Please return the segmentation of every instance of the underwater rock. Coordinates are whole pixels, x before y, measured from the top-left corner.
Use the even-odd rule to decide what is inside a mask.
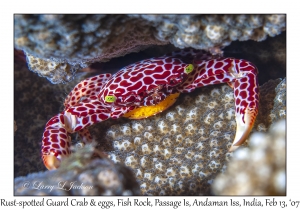
[[[219,172],[230,157],[230,153],[227,152],[230,147],[235,134],[234,99],[233,92],[228,85],[215,85],[217,86],[201,88],[190,94],[183,94],[172,107],[160,114],[146,119],[138,120],[126,120],[122,123],[108,121],[99,126],[93,131],[97,130],[96,138],[102,132],[102,139],[107,141],[112,148],[105,148],[111,159],[115,162],[123,163],[133,169],[141,187],[141,191],[143,195],[207,195],[209,192],[210,182]]]
[[[286,196],[286,126],[286,120],[280,120],[272,125],[267,133],[257,132],[253,133],[250,137],[248,148],[241,148],[234,152],[232,159],[228,164],[226,171],[222,174],[218,175],[215,179],[212,186],[213,192],[216,195],[253,195],[274,196],[278,195],[282,196]]]
[[[224,174],[220,174],[215,180],[212,187],[213,193],[217,195],[286,195],[286,173],[285,169],[286,165],[286,120],[286,78],[282,80],[270,81],[261,87],[261,94],[270,96],[268,97],[263,97],[260,103],[265,105],[260,107],[259,113],[266,113],[264,114],[259,114],[255,125],[253,131],[261,131],[259,132],[254,132],[250,137],[249,143],[249,148],[242,148],[233,153],[233,157],[228,166]]]
[[[29,69],[37,74],[42,77],[46,77],[51,83],[55,84],[68,82],[73,79],[74,76],[77,71],[80,67],[79,65],[75,65],[71,66],[71,65],[65,62],[61,63],[56,62],[49,59],[41,59],[33,56],[27,53],[26,52],[26,56],[28,67]]]
[[[92,158],[92,156],[95,151],[93,147],[89,145],[77,150],[77,151],[62,161],[61,166],[58,170],[30,174],[25,177],[19,177],[15,178],[14,194],[17,195],[107,195],[124,195],[128,196],[133,195],[140,195],[140,191],[139,186],[135,179],[134,175],[130,169],[121,164],[115,164],[107,158]]]
[[[283,80],[279,79],[272,81],[272,80],[265,84],[261,88],[261,93],[260,108],[258,118],[248,142],[250,148],[242,148],[233,153],[233,156],[226,170],[223,174],[218,175],[213,184],[213,193],[217,195],[286,195],[286,170],[286,153],[286,125],[285,121],[286,117],[286,79],[284,78]]]
[[[280,34],[285,28],[286,22],[285,15],[216,15],[210,15],[205,15],[129,15],[142,18],[154,25],[157,31],[155,35],[159,40],[168,40],[175,46],[181,48],[192,47],[196,49],[207,49],[217,47],[223,47],[229,45],[231,42],[236,40],[243,41],[249,40],[260,41],[264,40],[268,36],[274,36]]]
[[[64,99],[71,88],[72,88],[88,74],[85,73],[77,74],[74,80],[66,85],[58,84],[60,85],[53,85],[30,71],[28,71],[25,60],[21,61],[15,58],[14,67],[14,119],[19,129],[15,132],[14,139],[14,176],[24,176],[29,173],[41,171],[45,169],[41,159],[40,151],[41,143],[40,139],[43,133],[45,127],[45,123],[62,109]]]
[[[225,57],[232,57],[236,58],[243,59],[250,61],[259,69],[259,75],[258,80],[261,85],[265,83],[270,79],[284,78],[286,74],[286,32],[282,32],[280,35],[273,37],[269,37],[262,42],[258,42],[250,40],[246,42],[234,41],[228,46],[223,49]]]
[[[272,123],[279,121],[281,119],[285,119],[286,117],[286,78],[284,78],[276,88],[275,91],[276,91],[276,95],[274,101],[274,105],[272,109],[270,116],[269,114]]]
[[[226,165],[230,161],[231,153],[228,152],[234,138],[236,127],[233,90],[226,84],[200,88],[189,94],[182,94],[177,101],[172,107],[160,114],[146,119],[138,120],[129,120],[125,119],[104,121],[100,125],[96,125],[91,127],[92,134],[99,140],[100,148],[107,152],[112,160],[117,163],[122,163],[134,169],[135,174],[141,187],[141,193],[144,195],[210,195],[210,189],[212,181],[218,174],[226,169]],[[253,131],[255,131],[263,128],[267,129],[272,122],[269,116],[273,107],[274,99],[276,95],[275,89],[281,80],[271,80],[261,87],[260,106],[259,113]],[[246,147],[248,143],[246,142],[242,147]],[[282,114],[281,119],[286,118]]]
[[[96,61],[103,61],[143,49],[147,46],[166,44],[169,42],[157,40],[152,34],[153,28],[147,25],[144,20],[130,17],[126,15],[48,15],[14,15],[15,27],[15,48],[23,50],[33,56],[43,59],[50,59],[58,63],[66,62],[72,65],[79,64],[83,67],[87,67],[86,63],[92,63]]]
[[[139,51],[153,45],[165,45],[170,43],[179,48],[184,48],[191,47],[197,49],[214,50],[228,46],[231,42],[236,40],[243,41],[249,40],[262,41],[268,36],[274,36],[279,34],[286,29],[286,15],[280,15],[206,15],[137,15],[133,14],[129,15],[53,15],[48,14],[46,15],[14,15],[15,28],[14,39],[15,47],[25,51],[34,60],[42,59],[44,62],[60,64],[63,68],[57,68],[58,73],[53,73],[53,77],[61,75],[65,78],[52,78],[47,74],[47,78],[54,83],[66,81],[66,78],[72,78],[69,69],[74,73],[77,69],[86,67],[90,64],[96,62],[109,60],[115,57],[119,57],[129,53]],[[41,67],[39,75],[43,75],[43,65],[32,65],[36,67],[31,69],[38,73]],[[61,73],[62,69],[67,69],[65,74]]]
[[[278,95],[278,88],[282,86],[283,83],[285,83],[285,78],[284,80],[280,79],[275,79],[277,80],[270,80],[261,86],[260,87],[260,92],[259,113],[256,120],[255,124],[252,130],[255,131],[264,131],[264,132],[268,130],[273,122],[277,122],[280,119],[285,119],[286,115],[282,115],[278,116],[279,112],[283,109],[285,109],[285,105],[284,103],[283,105],[284,107],[280,106],[275,106],[276,102],[276,98]],[[283,89],[280,93],[281,97],[287,97],[285,96],[286,92],[286,89]],[[273,117],[272,111],[277,117],[278,118]]]
[[[95,137],[95,141],[99,143],[98,148],[102,149],[108,153],[113,161],[121,162],[133,168],[141,189],[141,194],[146,195],[211,195],[211,184],[216,176],[225,169],[231,155],[226,151],[230,146],[235,133],[234,107],[232,90],[227,84],[203,87],[189,94],[182,94],[174,106],[159,115],[141,120],[130,120],[122,118],[117,120],[109,120],[91,127],[91,133]],[[41,138],[47,121],[62,110],[64,98],[77,83],[87,77],[86,73],[76,75],[75,80],[65,85],[52,85],[28,70],[25,63],[16,59],[14,73],[15,77],[14,88],[14,118],[18,126],[14,141],[14,176],[24,176],[30,173],[45,170],[40,156]],[[261,86],[260,110],[253,131],[267,131],[274,120],[285,119],[285,92],[285,80],[270,81]],[[76,142],[76,134],[71,137]]]

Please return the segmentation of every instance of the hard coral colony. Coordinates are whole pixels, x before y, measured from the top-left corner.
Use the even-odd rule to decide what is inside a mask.
[[[70,154],[70,147],[71,139],[68,134],[78,132],[82,138],[84,143],[90,143],[92,139],[87,127],[110,118],[116,119],[123,116],[133,119],[137,119],[146,118],[161,112],[169,107],[173,104],[180,93],[190,92],[197,88],[212,84],[227,83],[234,89],[235,105],[237,129],[235,138],[230,149],[232,151],[244,142],[252,128],[258,112],[258,102],[259,94],[257,78],[257,68],[251,63],[243,59],[225,58],[216,58],[212,55],[203,51],[190,49],[186,49],[160,57],[143,60],[123,68],[114,75],[108,74],[103,74],[83,80],[73,89],[67,97],[64,104],[65,110],[50,119],[47,124],[43,135],[42,146],[42,155],[45,166],[49,169],[55,169],[59,167],[61,159]]]

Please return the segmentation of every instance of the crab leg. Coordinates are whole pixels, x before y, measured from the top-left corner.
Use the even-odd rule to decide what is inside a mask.
[[[102,74],[92,77],[86,79],[77,84],[69,94],[66,98],[64,102],[65,109],[66,109],[77,104],[77,103],[86,99],[90,99],[93,97],[95,98],[101,89],[104,84],[110,79],[112,75],[107,73],[108,74]],[[80,130],[78,133],[80,136],[84,143],[88,143],[92,142],[92,137],[87,128]]]
[[[50,170],[58,168],[60,164],[60,160],[65,156],[68,156],[70,153],[69,146],[70,148],[71,139],[69,136],[67,131],[64,125],[65,125],[64,121],[65,121],[63,112],[53,117],[47,122],[44,133],[43,134],[41,151],[44,164],[47,169]]]
[[[42,145],[42,156],[44,164],[49,170],[58,168],[61,160],[64,156],[68,156],[70,153],[70,147],[71,139],[69,134],[80,131],[84,134],[86,127],[96,123],[101,122],[109,118],[111,111],[105,106],[98,101],[91,101],[87,102],[81,102],[74,106],[69,108],[57,115],[50,119],[46,125],[45,130],[43,134]]]
[[[66,98],[64,102],[65,109],[66,109],[77,104],[78,102],[91,97],[93,96],[97,96],[97,95],[100,91],[102,86],[107,82],[107,80],[111,78],[111,74],[101,74],[96,76],[88,78],[82,81],[76,85]]]
[[[251,63],[242,59],[224,58],[226,59],[214,59],[203,61],[195,61],[195,66],[196,70],[190,74],[185,82],[177,88],[177,91],[182,92],[190,92],[199,87],[227,82],[230,86],[234,88],[235,105],[236,113],[236,122],[237,126],[236,135],[231,148],[230,151],[234,150],[246,140],[252,128],[258,112],[258,104],[259,92],[257,78],[258,71],[256,67]]]

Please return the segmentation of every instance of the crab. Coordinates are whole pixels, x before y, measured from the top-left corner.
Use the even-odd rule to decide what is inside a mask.
[[[47,123],[43,135],[41,152],[43,161],[46,168],[50,170],[58,168],[62,159],[70,154],[71,139],[70,134],[76,132],[81,136],[83,143],[92,143],[92,138],[87,128],[93,124],[101,122],[110,118],[115,119],[122,117],[126,117],[132,119],[140,119],[149,117],[158,114],[174,104],[180,93],[191,92],[199,87],[222,83],[227,83],[234,89],[235,107],[235,113],[237,128],[235,138],[229,151],[233,151],[245,141],[249,134],[252,128],[258,112],[258,108],[259,92],[257,78],[258,71],[256,67],[248,61],[241,59],[217,57],[207,52],[199,50],[187,49],[168,54],[164,56],[143,60],[125,67],[113,75],[109,74],[101,74],[84,80],[77,84],[66,98],[64,103],[65,109],[60,113],[50,119]]]

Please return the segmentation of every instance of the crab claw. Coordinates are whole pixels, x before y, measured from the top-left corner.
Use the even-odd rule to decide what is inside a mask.
[[[60,160],[56,157],[53,155],[43,155],[42,157],[45,167],[49,170],[53,170],[59,168],[60,164]]]
[[[251,63],[247,61],[240,59],[242,60],[235,60],[235,66],[238,70],[236,71],[235,80],[230,86],[233,86],[234,90],[235,106],[236,125],[237,125],[236,131],[236,135],[231,147],[229,150],[231,152],[235,150],[242,144],[245,142],[248,136],[251,131],[258,113],[259,99],[259,86],[257,76],[258,72],[256,67]]]
[[[71,140],[67,131],[65,124],[65,120],[64,115],[61,113],[51,118],[46,125],[45,131],[44,131],[43,135],[41,151],[44,164],[47,169],[51,170],[55,169],[59,167],[61,158],[70,154],[70,150],[69,149]]]
[[[230,149],[229,148],[229,152],[232,152],[236,150],[239,146],[245,142],[248,136],[251,131],[255,121],[258,111],[256,108],[251,108],[247,107],[244,112],[244,114],[238,113],[236,115],[236,125],[237,125],[235,138]]]

